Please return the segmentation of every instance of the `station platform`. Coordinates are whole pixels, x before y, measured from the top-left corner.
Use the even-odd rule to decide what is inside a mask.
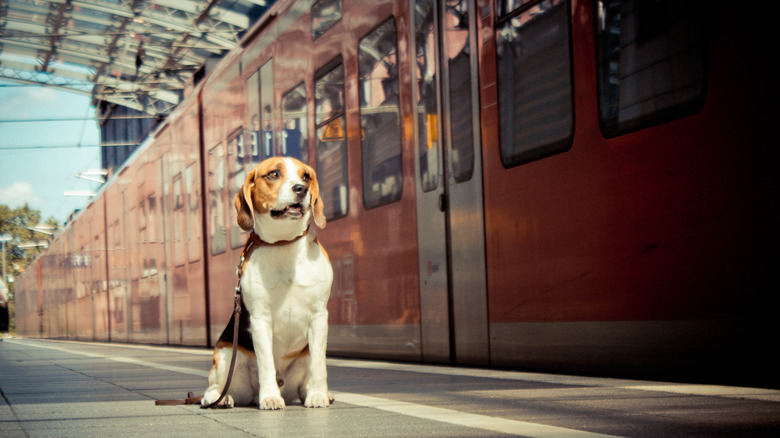
[[[211,366],[211,351],[206,349],[12,338],[0,340],[0,437],[110,437],[117,436],[192,437],[476,437],[509,436],[542,437],[590,437],[607,436],[630,437],[770,437],[780,436],[780,391],[768,389],[696,385],[409,364],[332,358],[328,361],[329,385],[337,401],[330,408],[308,409],[295,404],[282,411],[261,411],[254,407],[238,407],[226,410],[205,410],[193,405],[156,406],[154,400],[184,398],[189,390],[201,395],[206,385],[206,375]]]

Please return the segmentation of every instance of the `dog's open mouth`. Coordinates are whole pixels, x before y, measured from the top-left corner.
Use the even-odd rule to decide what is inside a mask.
[[[272,218],[277,219],[297,219],[303,216],[303,207],[299,202],[294,204],[288,205],[285,209],[281,210],[271,210],[270,213]]]

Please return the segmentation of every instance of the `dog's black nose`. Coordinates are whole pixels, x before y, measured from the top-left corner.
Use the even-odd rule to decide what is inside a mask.
[[[292,186],[292,190],[296,195],[301,196],[303,196],[306,192],[307,190],[305,186],[300,184],[299,184]]]

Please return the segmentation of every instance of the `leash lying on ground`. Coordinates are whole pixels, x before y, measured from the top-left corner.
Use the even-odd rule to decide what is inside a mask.
[[[187,398],[183,399],[156,400],[154,404],[160,406],[173,405],[179,405],[198,404],[203,397],[204,396],[194,396],[195,393],[189,392]]]
[[[239,321],[241,310],[241,287],[240,283],[245,263],[255,246],[262,242],[255,232],[251,233],[242,253],[238,267],[236,272],[238,279],[234,294],[234,327],[232,353],[228,375],[222,392],[218,399],[209,404],[200,406],[205,409],[217,407],[224,408],[232,408],[232,402],[221,405],[218,405],[226,396],[230,386],[234,370],[237,353],[237,346],[239,330]],[[156,400],[154,405],[163,406],[189,404],[199,404],[204,396],[194,396],[193,392],[188,392],[188,397],[184,399]]]

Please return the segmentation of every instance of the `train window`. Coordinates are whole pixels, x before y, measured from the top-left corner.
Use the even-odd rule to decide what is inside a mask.
[[[322,69],[325,72],[316,80],[315,87],[315,121],[318,127],[322,125],[327,121],[345,113],[344,78],[344,68],[340,57]]]
[[[706,92],[706,42],[701,3],[697,0],[675,1],[649,1],[630,0],[618,2],[597,1],[596,16],[600,124],[605,136],[612,137],[698,112],[702,107]]]
[[[504,16],[528,4],[536,2],[533,0],[503,0],[498,2],[497,9],[498,7],[498,16]]]
[[[451,143],[450,158],[453,179],[459,183],[469,181],[473,175],[474,163],[473,97],[472,88],[471,56],[469,18],[469,0],[454,0],[447,3],[446,14],[444,18],[444,35],[449,73],[449,85],[448,83]]]
[[[140,226],[142,227],[141,232],[143,239],[140,243],[155,243],[159,241],[157,234],[157,228],[156,223],[158,219],[157,214],[157,201],[153,192],[147,196],[145,200],[142,200],[139,209],[141,216],[139,219],[143,218]],[[150,250],[146,250],[146,254],[149,256],[148,261],[144,258],[144,264],[151,264],[156,267],[157,263],[155,260],[155,252]],[[145,271],[147,275],[153,275],[157,273],[146,270]]]
[[[539,1],[502,1],[499,10],[504,13],[497,26],[497,66],[500,125],[499,129],[501,158],[505,166],[511,167],[569,150],[571,146],[574,123],[571,62],[570,25],[568,0]]]
[[[146,207],[145,201],[142,197],[142,199],[137,210],[138,212],[139,235],[140,243],[143,244],[147,243],[150,240],[147,233],[147,225],[148,215]]]
[[[420,180],[423,191],[427,192],[438,188],[440,174],[438,122],[439,116],[437,104],[438,98],[437,90],[436,51],[435,52],[436,40],[433,0],[422,0],[415,3],[415,44],[417,92],[417,135],[420,169]]]
[[[247,112],[249,120],[248,152],[254,161],[260,161],[260,89],[259,70],[250,76],[247,80]]]
[[[244,167],[245,160],[249,157],[246,156],[244,145],[243,134],[240,130],[234,132],[230,137],[228,143],[228,166],[231,173],[240,172]]]
[[[185,247],[185,237],[187,234],[187,228],[185,206],[185,196],[182,184],[182,173],[175,175],[173,181],[173,244],[174,266],[178,267],[184,265],[186,260]]]
[[[299,159],[304,162],[308,163],[309,159],[309,153],[308,149],[309,139],[307,131],[307,100],[305,84],[303,82],[287,92],[282,96],[281,109],[282,124],[281,145],[283,155],[294,157]]]
[[[261,90],[260,95],[261,111],[262,121],[261,119],[262,141],[264,157],[274,156],[274,125],[273,121],[274,107],[274,92],[273,69],[273,62],[270,60],[260,68],[260,84]]]
[[[348,211],[348,169],[346,139],[346,122],[344,107],[344,68],[340,56],[320,70],[315,78],[316,155],[318,179],[320,186],[320,191],[324,200],[326,218],[330,220],[346,216]]]
[[[148,240],[153,243],[160,242],[162,241],[162,238],[158,235],[158,231],[163,228],[158,225],[159,217],[157,211],[157,199],[153,193],[147,197],[148,212],[149,218],[148,227]]]
[[[189,229],[187,234],[188,244],[188,261],[191,263],[200,259],[201,247],[201,232],[199,227],[200,219],[199,209],[200,201],[200,195],[199,182],[194,181],[198,176],[198,172],[195,171],[195,163],[186,166],[184,177],[184,181],[188,205],[188,215]]]
[[[240,128],[229,137],[228,145],[229,161],[231,164],[228,176],[228,188],[227,209],[229,213],[229,220],[228,224],[229,232],[230,247],[234,249],[243,245],[242,238],[243,231],[237,224],[237,213],[232,205],[233,201],[245,182],[246,173],[241,152],[243,149],[243,130]]]
[[[400,200],[402,192],[401,134],[399,103],[399,94],[396,27],[394,18],[390,18],[360,40],[358,53],[359,87],[361,122],[363,185],[363,195],[366,208],[373,208]]]
[[[210,212],[208,229],[211,243],[211,250],[212,256],[226,252],[226,234],[225,211],[228,206],[226,203],[224,191],[225,184],[226,162],[223,145],[220,143],[209,150],[209,195],[210,203],[209,208]]]
[[[341,5],[341,0],[319,0],[314,2],[311,8],[311,28],[312,40],[316,39],[323,34],[342,18]]]

